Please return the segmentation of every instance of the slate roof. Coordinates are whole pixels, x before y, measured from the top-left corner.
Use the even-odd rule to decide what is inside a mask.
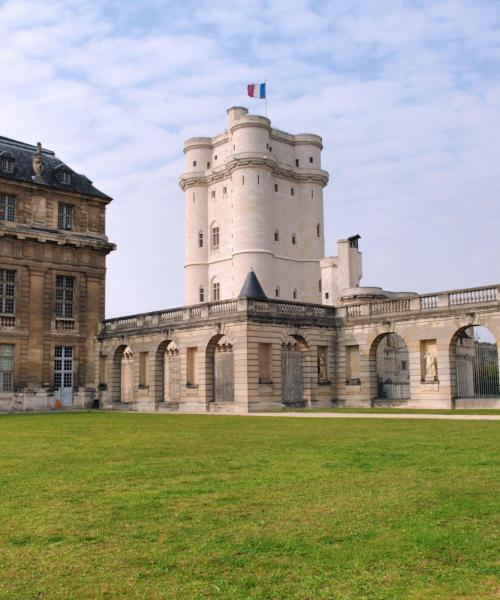
[[[37,150],[35,146],[0,136],[0,158],[4,157],[14,159],[14,173],[0,172],[0,177],[13,180],[50,187],[60,190],[73,192],[107,200],[111,200],[111,198],[93,186],[91,181],[84,175],[75,172],[57,157],[53,151],[42,148],[42,153],[44,168],[41,181],[33,179],[34,174],[32,163],[33,156]],[[58,171],[62,169],[71,172],[71,182],[67,184],[61,183],[57,176]]]
[[[259,281],[253,270],[248,273],[239,295],[240,299],[244,297],[253,299],[262,300],[266,300],[267,298]]]

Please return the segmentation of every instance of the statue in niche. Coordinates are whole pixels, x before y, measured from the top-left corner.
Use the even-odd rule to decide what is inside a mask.
[[[41,180],[44,168],[42,153],[42,147],[40,141],[37,144],[37,149],[33,156],[32,162],[33,170],[35,174],[33,177],[34,180]]]
[[[323,355],[319,355],[318,358],[318,376],[320,380],[326,380],[327,378],[326,363],[325,357]]]
[[[425,375],[425,379],[436,379],[437,375],[437,365],[435,356],[428,350],[424,355]]]

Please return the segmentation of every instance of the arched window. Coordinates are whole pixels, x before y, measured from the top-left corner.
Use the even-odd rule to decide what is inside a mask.
[[[203,248],[204,244],[204,236],[203,231],[199,231],[198,238],[198,242],[199,248]]]
[[[220,284],[218,281],[214,280],[212,284],[212,300],[215,301],[219,301],[220,299]]]
[[[219,230],[219,226],[217,225],[213,225],[212,227],[211,234],[211,238],[212,250],[218,250],[219,248],[220,235]]]
[[[205,301],[205,291],[203,286],[200,286],[199,289],[199,302],[202,303]]]

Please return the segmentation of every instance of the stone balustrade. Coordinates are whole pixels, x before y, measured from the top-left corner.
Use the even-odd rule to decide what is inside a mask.
[[[328,320],[341,319],[351,320],[362,319],[379,319],[390,315],[419,314],[436,311],[460,309],[477,305],[500,305],[500,284],[493,286],[450,291],[354,304],[336,308],[328,306],[278,300],[254,300],[245,298],[208,303],[105,320],[102,325],[101,335],[112,335],[119,332],[132,331],[138,329],[151,329],[167,326],[174,327],[178,324],[220,319],[230,315],[240,315],[244,318],[324,319]]]

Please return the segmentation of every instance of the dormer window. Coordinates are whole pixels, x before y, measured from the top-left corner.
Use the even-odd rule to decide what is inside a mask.
[[[62,169],[58,171],[58,179],[60,183],[67,185],[71,184],[71,174],[70,170]]]
[[[12,174],[14,171],[14,159],[9,157],[3,156],[4,157],[0,157],[0,171],[3,173],[8,174]]]

